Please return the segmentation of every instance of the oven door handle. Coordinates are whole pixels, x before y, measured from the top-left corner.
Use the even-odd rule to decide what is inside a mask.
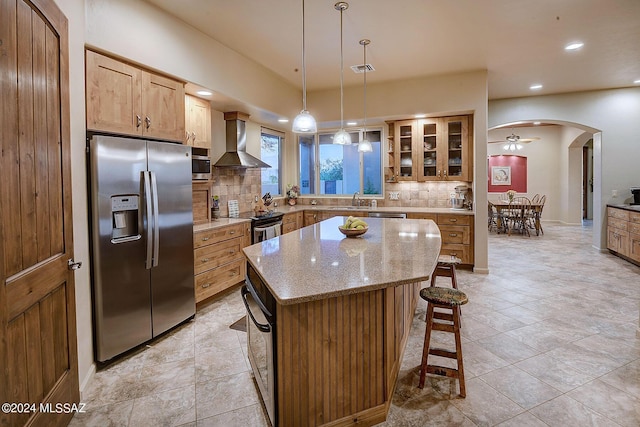
[[[271,333],[271,327],[268,323],[264,324],[259,323],[255,318],[252,312],[246,297],[247,294],[250,294],[250,292],[246,286],[241,287],[241,293],[244,305],[245,305],[248,314],[251,319],[257,328],[262,332],[267,333]]]

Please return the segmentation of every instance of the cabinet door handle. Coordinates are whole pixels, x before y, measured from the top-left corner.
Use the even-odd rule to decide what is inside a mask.
[[[232,230],[228,233],[232,235],[233,233],[234,235],[236,231],[234,230]]]
[[[456,237],[459,235],[456,233],[450,233],[449,236],[452,237]]]
[[[185,132],[186,136],[186,141],[188,144],[190,137],[189,132],[187,131]]]
[[[207,284],[202,284],[201,287],[203,288],[207,288],[211,286],[211,283],[205,283]]]
[[[204,258],[200,261],[203,263],[207,263],[206,262],[210,261],[210,258]]]
[[[208,241],[210,238],[211,237],[204,237],[200,240],[204,241]]]
[[[228,252],[229,254],[233,254],[237,251],[233,250],[229,250]]]
[[[445,169],[444,174],[444,179],[447,179],[447,172]]]
[[[140,127],[142,123],[142,119],[140,115],[136,115],[136,128],[139,128]]]
[[[457,222],[457,218],[452,218],[451,217],[450,222],[455,222],[453,223]]]
[[[146,128],[149,129],[151,125],[151,120],[148,116],[144,118],[146,119],[145,120]]]
[[[192,132],[192,138],[194,142],[196,139],[196,133],[194,132]]]

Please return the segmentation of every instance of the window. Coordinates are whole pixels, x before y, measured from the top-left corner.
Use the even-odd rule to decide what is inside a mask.
[[[269,192],[273,195],[278,195],[283,194],[281,183],[281,160],[282,144],[284,140],[284,133],[266,128],[261,128],[261,160],[269,164],[272,168],[265,168],[261,169],[261,181],[262,191],[265,193]]]
[[[382,194],[382,183],[381,130],[367,131],[367,136],[373,147],[373,151],[368,153],[359,153],[357,142],[347,146],[332,144],[333,133],[322,133],[317,135],[317,145],[315,135],[299,135],[300,173],[300,186],[302,194],[337,195],[351,195],[357,191],[361,194]],[[350,133],[352,141],[359,141],[363,135],[363,131],[354,131]]]

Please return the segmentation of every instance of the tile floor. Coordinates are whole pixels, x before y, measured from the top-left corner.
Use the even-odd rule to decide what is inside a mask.
[[[417,389],[426,305],[420,301],[405,354],[389,417],[384,426],[635,426],[640,425],[640,338],[636,336],[640,302],[640,268],[592,248],[590,227],[545,225],[545,235],[538,237],[491,235],[489,247],[490,274],[484,275],[460,271],[459,288],[469,295],[469,303],[463,306],[462,328],[467,398],[458,398],[456,381],[430,376],[423,390]],[[234,290],[200,310],[195,319],[148,346],[98,372],[82,397],[89,411],[74,417],[71,426],[263,426],[267,424],[252,378],[245,350],[245,334],[228,327],[245,313],[238,292]],[[435,334],[434,340],[446,341],[448,337]]]

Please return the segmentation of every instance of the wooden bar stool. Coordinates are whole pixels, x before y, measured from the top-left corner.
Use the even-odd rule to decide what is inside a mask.
[[[436,276],[445,277],[450,277],[452,286],[455,289],[457,289],[456,269],[456,265],[461,264],[461,259],[456,257],[452,255],[440,255],[438,258],[438,262],[436,268],[433,273],[431,279],[431,285],[432,287],[436,286]]]
[[[465,397],[466,393],[460,331],[460,306],[468,302],[467,295],[456,289],[437,287],[427,287],[420,290],[420,296],[428,303],[426,319],[426,327],[423,350],[419,383],[418,388],[423,388],[427,373],[459,379],[460,396]],[[431,330],[436,330],[453,333],[455,338],[455,351],[439,348],[430,348]],[[428,364],[428,358],[429,354],[457,360],[457,369]],[[451,310],[451,314],[447,312],[434,311],[435,307]]]

